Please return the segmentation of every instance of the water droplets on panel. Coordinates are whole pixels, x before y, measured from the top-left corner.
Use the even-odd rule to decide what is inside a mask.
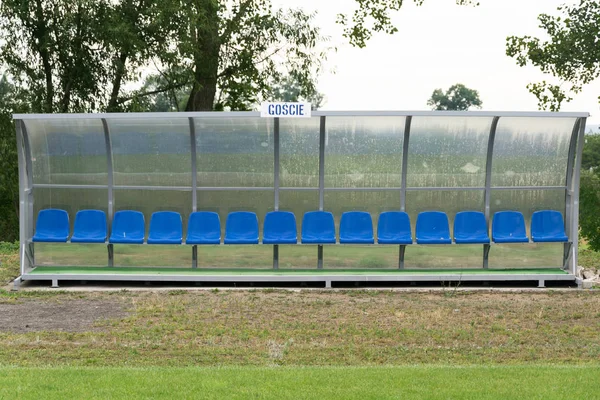
[[[485,183],[486,158],[489,135],[493,119],[488,117],[444,117],[413,117],[411,124],[408,159],[407,180],[407,187],[483,187]]]
[[[105,139],[101,119],[76,119],[60,120],[56,119],[42,120],[25,120],[30,145],[33,170],[33,183],[38,184],[86,184],[107,185],[107,163]]]
[[[361,188],[366,187],[401,187],[402,152],[405,122],[405,117],[349,117],[327,117],[326,122],[325,153],[325,187]]]

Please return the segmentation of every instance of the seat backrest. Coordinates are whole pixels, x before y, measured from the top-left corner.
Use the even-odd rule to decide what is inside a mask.
[[[295,216],[292,212],[282,211],[274,211],[266,214],[264,222],[263,235],[263,243],[267,244],[288,243],[288,244],[297,243],[297,229]]]
[[[407,213],[402,211],[388,211],[380,214],[378,219],[377,234],[378,243],[386,244],[408,244],[412,243],[412,237],[410,219]]]
[[[351,211],[342,213],[340,224],[340,243],[373,243],[374,241],[373,225],[370,213],[362,211]]]
[[[507,238],[511,239],[526,239],[526,229],[523,214],[517,211],[501,211],[495,213],[492,222],[492,236],[494,241],[505,239]]]
[[[152,213],[150,224],[148,239],[148,243],[181,243],[183,234],[182,219],[180,213],[169,211],[160,211]]]
[[[193,244],[219,244],[221,239],[221,227],[219,215],[215,212],[203,211],[193,212],[190,216],[188,224],[188,229],[186,239],[186,243]]]
[[[440,244],[451,243],[448,218],[446,213],[437,211],[425,211],[418,214],[416,226],[416,236],[417,242],[436,244]]]
[[[145,234],[145,221],[143,213],[138,211],[126,210],[115,212],[114,215],[110,240],[125,240],[129,242],[134,242],[138,243],[143,242]]]
[[[473,242],[477,243],[484,242],[489,242],[488,228],[484,213],[477,211],[465,211],[455,214],[453,229],[455,241],[458,243],[462,242],[464,243]]]
[[[226,230],[224,243],[229,244],[257,244],[259,239],[259,233],[258,220],[257,215],[253,212],[239,211],[237,212],[231,212],[228,216],[226,222]]]
[[[77,212],[75,219],[72,241],[95,241],[102,242],[106,240],[107,234],[107,221],[105,212],[100,210],[81,210]]]
[[[331,212],[321,211],[312,211],[304,213],[301,231],[301,238],[303,243],[312,243],[316,244],[323,243],[336,243],[335,230],[335,225],[333,215]]]
[[[567,237],[565,232],[564,221],[561,212],[554,210],[544,210],[540,211],[537,211],[533,213],[531,221],[531,236],[534,241],[543,240],[549,240],[566,241]]]
[[[42,241],[65,242],[67,241],[70,231],[69,217],[67,212],[65,210],[57,209],[44,209],[39,212],[36,221],[36,231],[32,241]]]

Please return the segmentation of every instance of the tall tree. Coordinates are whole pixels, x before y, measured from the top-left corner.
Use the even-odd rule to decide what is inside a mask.
[[[462,84],[456,84],[452,86],[445,92],[441,89],[435,89],[427,103],[430,106],[435,110],[452,110],[465,111],[472,107],[481,108],[482,102],[479,97],[478,91],[468,88]]]
[[[540,27],[545,30],[548,40],[529,36],[511,36],[507,38],[506,54],[514,58],[519,66],[532,65],[539,68],[542,72],[553,75],[559,81],[555,83],[544,81],[530,84],[526,87],[537,97],[539,108],[554,111],[560,110],[562,103],[572,101],[572,96],[580,92],[584,86],[596,80],[600,75],[600,7],[600,3],[596,0],[580,0],[579,4],[562,6],[557,9],[563,15],[557,16],[542,14],[538,17]]]

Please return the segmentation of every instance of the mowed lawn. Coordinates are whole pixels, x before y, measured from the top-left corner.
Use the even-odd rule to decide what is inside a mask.
[[[289,367],[161,368],[0,368],[0,399],[104,399],[117,398],[138,399],[504,399],[600,399],[600,392],[591,382],[595,382],[600,374],[600,366],[571,367],[559,366],[474,366],[468,367],[420,365],[397,367]]]

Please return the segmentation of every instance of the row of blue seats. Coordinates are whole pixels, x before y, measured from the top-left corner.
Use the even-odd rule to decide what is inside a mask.
[[[410,220],[407,213],[399,211],[382,212],[378,217],[377,244],[387,244],[408,245],[413,243]],[[458,244],[489,244],[490,240],[487,223],[483,213],[475,211],[464,211],[456,214],[454,221],[454,242]],[[104,243],[107,238],[107,222],[105,212],[98,210],[81,210],[76,215],[73,233],[69,241],[76,243]],[[333,214],[325,211],[312,211],[304,214],[302,222],[301,244],[336,244],[336,234]],[[218,214],[214,212],[200,211],[190,215],[185,243],[190,245],[221,244],[221,226]],[[353,211],[342,213],[338,241],[343,244],[375,244],[372,219],[368,212]],[[284,211],[275,211],[265,214],[262,244],[298,244],[295,214]],[[66,211],[57,209],[46,209],[39,212],[33,242],[67,242],[70,234],[69,218]],[[421,244],[452,244],[447,214],[437,211],[428,211],[418,214],[416,226],[416,243]],[[152,213],[147,244],[181,244],[184,240],[181,214],[170,211]],[[115,213],[109,243],[143,244],[145,237],[145,217],[140,211],[120,211]],[[259,225],[257,215],[252,212],[239,211],[230,213],[227,217],[224,244],[259,244]],[[496,243],[517,243],[528,242],[523,214],[514,210],[494,213],[492,224],[492,240]],[[531,238],[534,242],[567,242],[562,214],[553,210],[536,211],[532,217],[530,226]]]

